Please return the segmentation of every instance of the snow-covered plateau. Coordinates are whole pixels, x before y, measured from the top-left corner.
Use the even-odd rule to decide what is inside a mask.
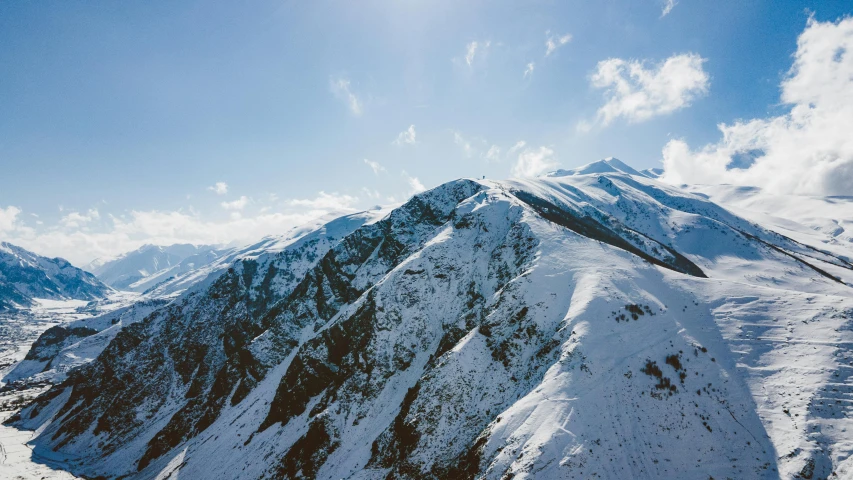
[[[6,421],[6,427],[32,430],[33,461],[60,465],[76,476],[135,479],[198,478],[416,479],[759,478],[853,478],[853,243],[848,229],[853,221],[853,199],[840,197],[798,199],[732,186],[671,186],[612,159],[534,179],[501,181],[461,179],[416,195],[400,207],[328,219],[245,248],[218,252],[212,261],[163,281],[110,310],[94,311],[46,330],[21,361],[7,369],[5,381],[22,385],[55,383]]]

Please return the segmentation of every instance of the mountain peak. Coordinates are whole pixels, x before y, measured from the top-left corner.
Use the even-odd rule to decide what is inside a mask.
[[[607,173],[622,173],[639,176],[648,176],[638,171],[615,157],[609,157],[572,169],[560,169],[546,174],[545,177],[559,177],[579,175]]]

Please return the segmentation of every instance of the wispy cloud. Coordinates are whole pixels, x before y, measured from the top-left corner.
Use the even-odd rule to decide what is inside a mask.
[[[485,155],[486,160],[492,162],[496,162],[500,160],[500,156],[501,150],[497,145],[492,145],[488,150]]]
[[[465,156],[470,158],[474,154],[474,149],[470,141],[466,139],[458,132],[453,132],[454,136],[454,143],[460,147],[465,155]]]
[[[468,68],[473,68],[479,61],[478,59],[486,57],[488,51],[491,46],[491,40],[485,41],[472,41],[467,44],[465,48],[465,53],[461,60],[467,65]],[[459,63],[460,59],[457,57],[452,60]]]
[[[317,197],[310,199],[294,199],[287,202],[289,206],[307,207],[314,210],[345,211],[351,211],[359,199],[356,197],[335,192],[331,193],[320,191]]]
[[[415,125],[410,125],[407,129],[402,132],[398,134],[397,138],[392,142],[396,145],[402,145],[407,144],[414,145],[416,142],[416,136]]]
[[[217,194],[218,195],[223,195],[227,193],[228,189],[228,185],[224,182],[216,182],[214,186],[207,187],[208,190],[213,192]]]
[[[662,18],[668,15],[673,9],[678,2],[675,0],[664,0],[664,3],[662,11],[661,18]]]
[[[546,48],[545,57],[550,55],[554,52],[560,47],[570,42],[572,38],[572,34],[555,35],[551,35],[550,30],[545,32],[547,37],[545,44]]]
[[[793,65],[781,85],[781,101],[790,106],[790,111],[782,115],[720,125],[722,139],[693,151],[684,140],[672,140],[663,148],[664,179],[674,183],[726,183],[761,187],[776,193],[827,195],[849,195],[853,190],[853,144],[850,133],[853,129],[853,20],[849,17],[836,22],[819,22],[811,18],[798,40]]]
[[[532,75],[535,68],[535,63],[533,62],[529,62],[531,63],[528,63],[525,70],[523,74],[523,78],[527,78],[527,77]]]
[[[221,202],[221,207],[227,210],[239,211],[244,209],[248,204],[251,200],[246,196],[242,196],[236,200],[229,202]]]
[[[384,172],[386,170],[385,169],[382,165],[377,162],[368,160],[369,159],[364,159],[364,163],[370,167],[377,176],[380,172]]]
[[[411,176],[405,171],[403,171],[402,174],[405,179],[406,179],[410,189],[410,194],[416,194],[425,191],[426,189],[419,179],[416,177]]]
[[[688,53],[673,56],[658,64],[650,65],[646,62],[613,58],[599,62],[591,78],[592,87],[605,90],[605,104],[598,109],[596,123],[605,126],[622,117],[630,123],[642,122],[657,116],[665,115],[689,106],[693,100],[707,93],[709,88],[709,77],[702,67],[706,60],[696,54]],[[579,131],[588,130],[592,125],[585,121],[578,125]]]
[[[332,93],[338,98],[344,101],[353,115],[360,116],[363,112],[363,105],[360,99],[352,90],[350,80],[342,77],[337,78],[332,78],[330,81],[330,88]]]
[[[526,141],[522,140],[520,140],[509,149],[507,153],[509,155],[511,155],[520,150],[526,146]]]

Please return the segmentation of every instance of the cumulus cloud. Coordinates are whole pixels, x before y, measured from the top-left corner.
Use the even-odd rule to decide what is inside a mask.
[[[223,209],[238,211],[243,209],[247,206],[249,202],[249,198],[245,196],[242,196],[236,200],[229,202],[222,202],[221,205]]]
[[[702,67],[706,60],[696,54],[689,53],[675,55],[656,65],[650,65],[646,62],[613,58],[599,62],[591,78],[592,87],[605,90],[605,104],[598,109],[596,123],[606,126],[620,117],[631,123],[641,122],[657,116],[665,115],[689,106],[693,100],[707,93],[709,86],[709,77]],[[583,121],[578,130],[589,130],[590,124]]]
[[[664,4],[662,10],[661,18],[662,18],[669,14],[673,9],[677,3],[677,1],[675,0],[664,0]]]
[[[787,113],[778,116],[718,125],[723,137],[718,142],[693,150],[684,140],[672,140],[663,148],[664,179],[674,183],[727,183],[759,186],[776,193],[850,195],[853,190],[853,63],[853,17],[833,22],[819,22],[811,18],[798,40],[792,67],[781,84],[781,101],[791,107]]]
[[[18,216],[21,212],[21,210],[13,205],[5,208],[0,207],[0,233],[10,232],[18,228]]]
[[[547,147],[542,146],[538,148],[527,148],[520,153],[516,162],[511,171],[512,176],[517,177],[534,177],[553,169],[558,165],[554,159],[554,151]]]
[[[223,195],[227,193],[228,191],[228,187],[227,183],[223,182],[216,182],[215,185],[208,187],[207,189],[217,194],[218,195]]]
[[[363,106],[362,102],[356,94],[352,91],[350,81],[345,78],[340,77],[330,79],[330,87],[331,91],[335,97],[345,102],[352,114],[359,117],[363,112]]]
[[[370,167],[373,170],[374,174],[378,175],[381,172],[385,171],[385,169],[382,165],[377,162],[368,160],[369,159],[363,159],[364,163]]]
[[[97,209],[89,209],[87,213],[71,212],[64,216],[60,220],[60,224],[65,227],[70,228],[77,228],[89,223],[100,218],[100,215]]]
[[[546,31],[547,38],[545,43],[546,49],[545,57],[550,55],[554,52],[560,47],[566,44],[571,41],[572,35],[568,34],[560,35],[551,35],[550,31]],[[532,67],[530,70],[532,71]]]
[[[393,143],[396,145],[403,145],[408,144],[412,145],[416,143],[416,136],[415,125],[410,125],[407,129],[400,133],[399,134]]]

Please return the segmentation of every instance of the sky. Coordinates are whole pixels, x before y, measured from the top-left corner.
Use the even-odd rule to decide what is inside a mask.
[[[62,256],[79,265],[153,243],[244,244],[333,212],[348,212],[401,202],[415,193],[456,178],[530,176],[614,156],[637,168],[664,167],[671,183],[730,183],[759,186],[782,194],[853,195],[853,5],[848,1],[621,0],[605,1],[256,1],[250,3],[205,1],[99,2],[0,2],[0,238],[48,256]]]

